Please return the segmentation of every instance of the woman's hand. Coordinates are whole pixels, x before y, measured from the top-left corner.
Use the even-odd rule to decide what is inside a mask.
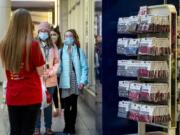
[[[46,80],[50,77],[49,70],[45,70],[47,71],[44,71],[43,78]]]

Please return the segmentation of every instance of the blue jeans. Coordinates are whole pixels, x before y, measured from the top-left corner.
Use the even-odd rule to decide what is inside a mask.
[[[51,105],[44,109],[44,115],[45,127],[47,128],[51,128],[52,122],[52,103]],[[35,127],[39,129],[40,129],[41,125],[41,111],[39,111],[39,115],[37,117],[36,123]],[[54,91],[56,89],[56,85],[55,87],[51,87],[47,88],[48,91],[51,96],[53,97]]]

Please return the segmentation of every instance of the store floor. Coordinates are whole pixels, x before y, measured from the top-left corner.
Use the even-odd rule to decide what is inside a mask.
[[[168,135],[166,133],[160,132],[153,132],[145,134],[146,135]],[[130,135],[139,135],[137,134],[127,134]]]
[[[75,135],[97,135],[96,131],[95,122],[95,116],[94,112],[91,111],[81,99],[79,99],[78,104],[78,113],[76,129],[77,129],[77,134]],[[0,134],[3,135],[8,135],[9,131],[9,129],[8,116],[7,111],[0,109],[0,115],[1,113],[0,120]],[[52,124],[53,131],[58,132],[57,135],[63,135],[60,132],[63,131],[64,126],[64,122],[63,117],[59,117],[57,118],[53,118],[53,126]],[[0,100],[2,96],[1,86],[0,89]],[[43,127],[42,129],[42,133],[44,133],[45,129]],[[43,126],[43,123],[42,124]]]
[[[96,131],[95,122],[95,114],[86,106],[81,99],[79,99],[78,106],[78,112],[77,123],[76,127],[77,133],[76,135],[97,135]],[[63,131],[64,126],[64,122],[63,117],[58,117],[60,118],[54,118],[53,121],[53,131]]]

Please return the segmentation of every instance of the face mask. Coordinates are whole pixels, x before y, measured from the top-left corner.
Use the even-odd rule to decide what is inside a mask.
[[[44,41],[48,39],[49,37],[48,33],[46,32],[39,32],[39,38]]]
[[[54,44],[55,43],[56,43],[58,39],[58,36],[54,35],[56,36],[51,36],[51,38]]]
[[[72,37],[68,37],[64,40],[64,44],[67,45],[73,45],[74,41],[74,38]]]

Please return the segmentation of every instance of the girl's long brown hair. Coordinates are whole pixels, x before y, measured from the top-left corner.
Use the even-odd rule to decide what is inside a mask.
[[[56,45],[58,49],[61,48],[62,48],[62,43],[61,32],[59,30],[59,26],[55,26],[57,27],[51,27],[51,31],[53,31],[57,33],[59,37],[58,36],[57,44]]]
[[[9,70],[14,73],[18,73],[19,72],[22,65],[23,57],[24,53],[26,54],[25,57],[25,64],[27,72],[29,69],[29,60],[30,50],[33,38],[33,26],[31,16],[29,12],[27,10],[23,9],[19,9],[15,11],[14,12],[10,21],[9,27],[6,34],[4,38],[1,42],[1,57],[2,63],[5,69],[8,70]]]
[[[71,32],[72,33],[74,37],[75,43],[77,46],[78,47],[80,48],[80,44],[79,37],[75,29],[70,29],[65,32]]]

